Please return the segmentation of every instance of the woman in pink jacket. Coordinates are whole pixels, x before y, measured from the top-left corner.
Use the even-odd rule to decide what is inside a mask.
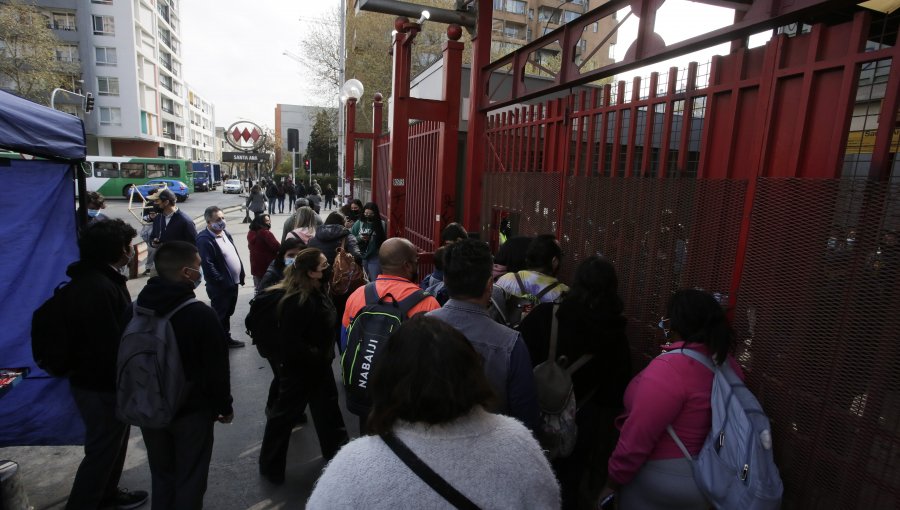
[[[691,466],[666,430],[670,424],[693,456],[698,454],[711,428],[710,400],[713,375],[708,368],[688,356],[673,354],[656,358],[629,383],[624,396],[625,413],[619,418],[620,437],[608,464],[608,481],[600,501],[614,493],[619,509],[662,510],[705,510],[711,508],[694,482]],[[676,292],[668,303],[667,315],[659,322],[668,340],[662,351],[692,349],[713,357],[716,363],[728,362],[742,378],[741,370],[729,353],[734,345],[734,334],[719,303],[709,294],[698,290],[689,289]]]

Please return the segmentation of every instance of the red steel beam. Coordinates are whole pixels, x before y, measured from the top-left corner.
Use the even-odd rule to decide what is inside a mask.
[[[434,183],[433,238],[433,246],[439,246],[441,230],[447,224],[456,220],[456,179],[458,156],[457,147],[458,143],[462,57],[464,45],[458,41],[448,40],[443,47],[443,77],[442,92],[444,116],[439,129],[437,172]]]
[[[662,3],[654,0],[612,0],[607,3],[489,64],[480,67],[473,64],[473,69],[481,69],[480,76],[473,80],[472,94],[473,101],[481,110],[488,111],[598,80],[640,67],[722,43],[744,38],[759,32],[777,27],[807,15],[814,17],[830,10],[855,5],[855,0],[795,0],[788,2],[781,0],[757,0],[731,25],[682,41],[667,45],[650,29],[656,10]],[[604,18],[629,5],[635,5],[636,9],[646,13],[641,20],[638,37],[622,61],[582,73],[573,60],[574,50],[573,46],[580,38],[585,28],[600,19]],[[562,47],[560,72],[545,88],[524,90],[524,73],[527,55],[558,39]],[[509,64],[513,67],[512,93],[509,99],[492,102],[486,91],[491,73]]]
[[[479,108],[479,98],[485,96],[491,73],[484,71],[485,66],[490,63],[491,30],[493,5],[492,0],[476,0],[477,21],[475,35],[472,39],[473,44],[472,71],[470,75],[470,96],[465,173],[465,201],[464,227],[471,232],[481,232],[482,182],[485,164],[485,141],[486,113]]]

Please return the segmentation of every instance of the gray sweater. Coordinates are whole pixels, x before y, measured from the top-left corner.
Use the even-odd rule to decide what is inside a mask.
[[[523,425],[512,418],[488,413],[477,406],[471,413],[448,424],[431,426],[421,423],[400,422],[395,427],[394,432],[417,456],[455,488],[483,509],[555,509],[560,507],[559,488],[549,464],[537,442]],[[376,436],[363,436],[344,446],[321,475],[307,504],[308,509],[362,508],[391,510],[408,508],[451,509],[451,505],[415,474]]]

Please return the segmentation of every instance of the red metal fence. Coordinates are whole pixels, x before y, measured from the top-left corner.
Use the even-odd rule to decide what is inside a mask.
[[[786,485],[784,509],[897,508],[900,504],[900,308],[900,125],[897,118],[900,93],[896,17],[876,22],[860,14],[852,22],[834,26],[814,25],[806,35],[773,38],[766,46],[714,59],[707,73],[701,65],[634,83],[629,91],[625,84],[493,115],[487,128],[482,237],[495,240],[499,217],[508,217],[518,234],[556,233],[566,255],[561,278],[568,280],[577,264],[587,256],[602,253],[617,265],[629,323],[629,336],[635,361],[640,368],[659,351],[660,335],[655,326],[673,289],[696,286],[714,293],[730,307],[739,341],[738,358],[775,427],[776,456]]]

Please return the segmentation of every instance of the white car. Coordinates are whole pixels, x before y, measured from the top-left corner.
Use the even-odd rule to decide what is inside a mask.
[[[240,194],[243,190],[243,188],[240,180],[235,179],[225,180],[223,187],[223,193],[230,194]]]

